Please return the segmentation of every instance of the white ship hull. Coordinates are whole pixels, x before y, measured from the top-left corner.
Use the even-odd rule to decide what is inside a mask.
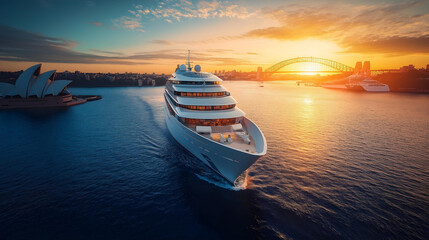
[[[389,92],[390,90],[388,85],[386,84],[384,84],[374,80],[364,80],[359,82],[355,82],[347,83],[346,85],[347,89],[354,91],[358,91],[375,92]]]
[[[390,90],[388,85],[376,86],[362,85],[362,87],[365,91],[370,92],[389,92]]]
[[[176,141],[182,145],[186,149],[212,169],[217,173],[233,184],[235,180],[257,160],[262,156],[266,154],[267,147],[265,138],[262,133],[256,125],[248,119],[244,118],[244,123],[255,142],[259,149],[257,149],[257,153],[252,153],[232,148],[224,144],[212,140],[200,135],[188,128],[176,119],[173,115],[169,114],[166,104],[164,102],[164,112],[166,119],[166,123],[169,131]]]

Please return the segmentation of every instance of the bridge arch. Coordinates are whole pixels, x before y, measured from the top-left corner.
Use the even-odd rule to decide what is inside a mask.
[[[341,72],[353,72],[354,68],[351,67],[338,62],[327,59],[320,58],[314,57],[296,57],[298,58],[294,58],[282,61],[266,69],[264,72],[270,73],[274,73],[286,66],[289,65],[297,63],[305,62],[309,62],[321,64],[332,68],[337,70]]]

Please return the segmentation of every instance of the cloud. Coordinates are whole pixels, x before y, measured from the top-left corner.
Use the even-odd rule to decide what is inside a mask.
[[[154,7],[144,8],[143,5],[137,5],[132,9],[127,12],[133,16],[124,16],[111,20],[116,28],[127,29],[133,31],[137,31],[144,32],[143,28],[146,22],[158,19],[163,20],[168,23],[179,22],[185,19],[194,19],[201,18],[199,19],[220,18],[232,18],[243,19],[248,18],[256,14],[256,12],[249,12],[247,8],[236,4],[233,4],[227,1],[219,1],[215,0],[207,1],[199,1],[194,4],[187,0],[181,0],[180,2],[172,0],[168,0],[156,3]]]
[[[93,49],[88,49],[92,52],[103,54],[114,55],[123,55],[123,53],[118,52],[108,51]]]
[[[155,62],[167,62],[167,64],[184,62],[186,55],[186,49],[169,49],[157,51],[151,51],[141,52],[129,55],[125,55],[118,52],[107,51],[95,49],[88,50],[94,53],[87,53],[74,50],[78,43],[70,40],[45,36],[40,34],[26,31],[2,25],[0,25],[0,60],[7,61],[38,62],[61,63],[105,64],[123,64],[128,65],[151,64]],[[207,52],[192,52],[193,61],[203,62],[207,64],[238,65],[248,65],[253,64],[246,59],[230,57],[218,58],[216,53]]]
[[[173,42],[165,40],[156,39],[156,40],[149,41],[149,43],[164,45],[173,45]]]
[[[380,53],[385,53],[400,52],[404,54],[421,53],[427,53],[425,46],[418,45],[422,48],[407,47],[407,44],[414,44],[425,43],[426,39],[429,34],[429,14],[425,13],[421,14],[415,14],[421,9],[429,7],[427,1],[403,1],[401,2],[366,4],[356,5],[341,3],[334,5],[318,4],[320,5],[302,5],[292,4],[286,5],[277,9],[265,9],[262,13],[265,17],[273,19],[278,22],[277,26],[255,29],[241,35],[240,38],[263,38],[276,39],[282,41],[309,39],[317,39],[328,40],[336,42],[341,46],[348,48],[345,52],[356,52],[357,48],[367,52]],[[363,49],[366,45],[367,49]]]
[[[104,25],[100,22],[91,22],[92,25],[99,27],[103,26]]]
[[[208,49],[205,51],[211,53],[224,54],[234,52],[234,50],[232,49],[223,49],[217,48],[219,49]]]
[[[271,27],[253,30],[243,35],[246,37],[257,37],[270,38],[282,40],[293,40],[302,39],[310,37],[323,37],[327,35],[335,34],[340,26],[338,26],[338,21],[339,21],[346,16],[336,15],[329,13],[324,13],[314,9],[301,9],[298,11],[288,11],[280,10],[272,13],[281,24],[281,26]]]
[[[370,40],[366,41],[364,40],[360,40],[354,41],[350,39],[342,44],[347,50],[343,52],[350,53],[372,53],[399,54],[429,54],[429,34],[424,36],[416,37],[403,37],[397,36],[385,38]]]
[[[74,50],[78,43],[77,42],[59,38],[50,37],[35,33],[0,25],[0,60],[11,61],[47,62],[62,63],[100,63],[123,64],[134,64],[134,62],[123,59],[79,52]]]
[[[170,1],[161,2],[157,5],[155,7],[143,9],[143,5],[138,5],[132,10],[127,11],[135,16],[141,14],[148,17],[153,17],[156,19],[163,19],[170,23],[174,21],[179,22],[183,19],[187,19],[198,18],[202,19],[217,18],[235,18],[244,19],[256,14],[253,12],[249,12],[247,8],[242,6],[225,1],[218,1],[214,0],[210,1],[199,1],[198,3],[194,4],[187,0],[183,0],[179,3],[176,1],[168,0]]]
[[[192,5],[192,2],[185,0],[181,0],[181,3],[184,5]]]
[[[125,29],[131,30],[133,31],[144,32],[143,26],[142,25],[140,21],[141,19],[141,17],[133,17],[123,16],[123,17],[116,19],[112,20],[115,27]]]

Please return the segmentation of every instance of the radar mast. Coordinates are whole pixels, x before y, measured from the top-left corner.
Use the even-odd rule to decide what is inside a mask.
[[[192,71],[192,68],[190,58],[190,50],[188,50],[188,60],[187,58],[188,71]]]

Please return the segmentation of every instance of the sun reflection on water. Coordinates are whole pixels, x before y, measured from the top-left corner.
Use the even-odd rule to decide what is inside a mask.
[[[313,99],[309,97],[305,97],[303,101],[305,104],[309,105],[313,103]]]

